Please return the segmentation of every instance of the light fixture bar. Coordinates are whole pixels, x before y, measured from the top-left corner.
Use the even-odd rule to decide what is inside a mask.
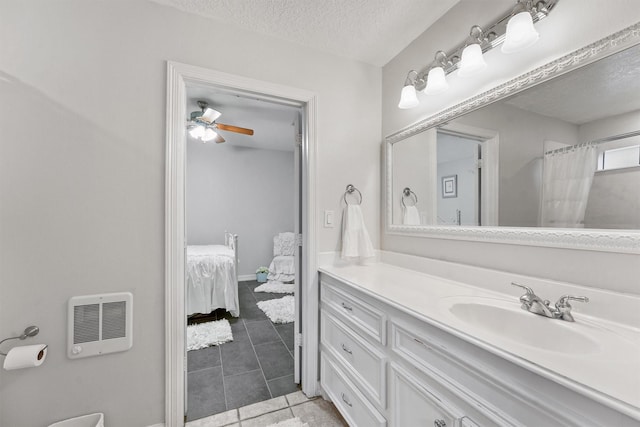
[[[429,64],[418,72],[415,82],[416,90],[422,90],[426,87],[427,76],[431,68],[439,66],[444,69],[445,75],[449,74],[459,68],[459,63],[462,56],[462,52],[473,40],[474,35],[478,33],[477,29],[480,29],[480,37],[474,42],[479,44],[483,53],[488,51],[502,44],[505,39],[507,24],[512,17],[519,12],[526,11],[530,11],[534,23],[544,19],[557,4],[561,0],[517,0],[516,5],[494,23],[486,27],[472,26],[471,35],[455,48],[436,57],[436,61]],[[446,61],[438,61],[442,57],[446,58]]]

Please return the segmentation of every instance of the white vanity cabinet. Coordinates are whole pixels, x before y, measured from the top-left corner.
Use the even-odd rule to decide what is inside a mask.
[[[352,426],[378,426],[401,427],[425,426],[448,427],[499,426],[640,426],[637,421],[566,387],[511,362],[469,340],[462,339],[443,325],[429,320],[428,315],[407,311],[393,301],[377,298],[375,293],[321,272],[321,387]]]

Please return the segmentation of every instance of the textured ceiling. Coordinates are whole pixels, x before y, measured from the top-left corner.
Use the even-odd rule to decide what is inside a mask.
[[[505,103],[515,107],[578,125],[604,118],[640,110],[640,45],[623,51],[525,91],[508,99]]]
[[[316,49],[379,66],[383,66],[407,46],[460,0],[256,0],[150,0],[158,3],[174,7],[180,10],[210,18],[263,34],[270,35]]]

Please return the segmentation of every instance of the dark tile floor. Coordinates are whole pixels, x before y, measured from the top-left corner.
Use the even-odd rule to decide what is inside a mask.
[[[284,297],[285,294],[257,293],[252,292],[259,283],[255,281],[239,282],[238,286],[240,309],[240,318],[233,318],[222,310],[215,312],[210,320],[227,318],[231,325],[234,341],[220,345],[188,352],[188,420],[197,419],[291,393],[299,389],[293,381],[294,364],[293,359],[294,324],[273,324],[257,306],[257,301]]]

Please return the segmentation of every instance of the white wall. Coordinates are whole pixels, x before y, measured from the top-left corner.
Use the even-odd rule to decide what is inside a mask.
[[[316,51],[270,37],[258,35],[143,0],[37,1],[0,3],[0,289],[0,337],[13,336],[32,323],[42,327],[37,341],[49,343],[49,356],[43,367],[0,373],[0,426],[41,426],[62,418],[104,410],[108,427],[145,426],[164,421],[164,183],[165,166],[166,60],[173,60],[308,90],[317,93],[318,151],[318,220],[323,209],[340,210],[342,193],[349,182],[363,191],[363,212],[374,243],[378,247],[381,69]],[[134,294],[134,346],[130,351],[73,361],[66,358],[66,303],[70,296],[128,290]],[[340,229],[318,228],[318,250],[333,250],[337,245]]]
[[[585,213],[585,227],[594,228],[623,229],[640,229],[640,167],[636,167],[596,172],[593,180]]]
[[[229,144],[203,144],[187,138],[187,244],[222,244],[225,230],[239,235],[239,275],[254,275],[259,266],[268,266],[273,257],[273,236],[282,231],[294,231],[294,155],[292,151],[277,151],[233,146]]]
[[[539,212],[540,208],[544,142],[550,140],[570,145],[578,144],[578,126],[560,120],[519,109],[502,102],[498,102],[470,113],[452,122],[487,128],[497,131],[499,140],[499,226],[532,227],[539,225]]]
[[[596,172],[592,185],[585,214],[585,227],[604,228],[640,229],[640,168],[626,168],[624,169]],[[629,113],[603,119],[581,125],[578,129],[579,141],[584,142],[610,137],[636,131],[640,122],[640,110]],[[631,140],[627,139],[619,142],[612,142],[601,144],[600,149],[609,149],[628,144],[637,144],[640,137],[635,137]]]
[[[393,146],[393,174],[392,191],[393,195],[392,208],[393,224],[403,224],[403,210],[402,205],[403,189],[408,187],[415,195],[418,201],[416,205],[420,215],[421,223],[428,224],[430,221],[424,219],[436,220],[427,210],[431,202],[433,190],[429,190],[429,184],[434,180],[430,178],[430,163],[434,160],[430,159],[430,151],[435,149],[429,145],[427,132],[415,135]],[[413,205],[414,201],[412,196],[404,198],[407,206]]]
[[[463,0],[383,68],[382,111],[382,135],[387,135],[507,80],[640,21],[640,10],[636,0],[616,0],[603,7],[601,0],[561,0],[548,18],[535,24],[541,36],[539,42],[526,52],[507,56],[495,48],[487,54],[488,70],[477,78],[464,80],[452,75],[450,80],[451,90],[444,96],[432,97],[413,110],[401,110],[397,108],[400,91],[408,70],[424,68],[437,50],[448,50],[462,42],[473,24],[483,25],[492,21],[514,5],[510,0],[492,2],[496,7],[487,7],[487,2]],[[424,237],[411,237],[383,234],[382,245],[383,249],[488,267],[563,281],[575,282],[583,285],[639,293],[637,279],[640,274],[639,256],[633,255],[557,249],[451,240],[436,240]],[[423,94],[420,99],[427,100]]]

